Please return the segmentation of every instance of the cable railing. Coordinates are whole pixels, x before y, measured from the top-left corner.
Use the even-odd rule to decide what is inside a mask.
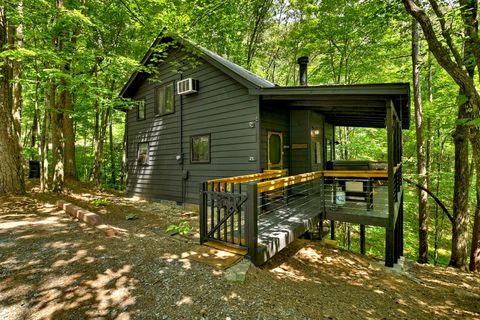
[[[278,178],[285,172],[273,172],[212,180],[202,183],[200,206],[200,239],[202,243],[209,241],[221,242],[234,247],[245,249],[250,259],[255,262],[259,247],[263,245],[264,234],[277,224],[291,225],[295,223],[304,224],[324,219],[351,222],[369,225],[387,226],[390,218],[390,199],[396,203],[399,201],[398,195],[401,189],[401,165],[396,165],[392,179],[388,179],[388,170],[325,170]],[[314,215],[318,220],[307,220]],[[393,186],[389,186],[389,181],[394,181]],[[312,224],[309,228],[315,228]]]

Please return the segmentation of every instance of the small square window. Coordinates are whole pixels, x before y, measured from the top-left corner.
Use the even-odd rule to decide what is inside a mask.
[[[147,143],[139,143],[138,146],[138,150],[137,163],[140,165],[147,165],[149,160],[149,144]]]
[[[193,136],[191,139],[191,163],[210,163],[210,134],[206,135]]]
[[[172,82],[160,87],[155,90],[155,115],[163,115],[167,114],[174,113],[174,83]]]
[[[137,119],[140,120],[145,120],[146,116],[146,108],[145,99],[139,99],[141,100],[136,101],[137,105]]]

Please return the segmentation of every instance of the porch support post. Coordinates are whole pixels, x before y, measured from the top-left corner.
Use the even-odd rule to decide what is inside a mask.
[[[330,220],[330,226],[331,240],[335,240],[335,222],[334,220]]]
[[[365,254],[365,225],[361,224],[360,227],[360,250],[361,254]]]
[[[205,192],[208,188],[207,182],[202,182],[204,183],[200,183],[200,196],[199,211],[200,237],[200,244],[202,244],[206,242],[207,226],[207,198],[206,200],[207,195]]]
[[[258,230],[258,217],[257,212],[258,208],[257,203],[257,196],[258,196],[256,183],[248,183],[247,186],[247,194],[245,222],[245,237],[247,241],[248,253],[247,252],[248,257],[252,262],[253,264],[257,265],[257,258]]]
[[[388,175],[388,225],[386,229],[385,250],[385,265],[389,267],[393,267],[395,258],[394,255],[395,240],[394,233],[395,229],[394,212],[395,208],[394,197],[395,187],[394,174],[395,158],[394,160],[395,152],[394,140],[395,130],[393,120],[394,107],[393,103],[390,99],[388,102],[387,100],[386,113],[387,141],[388,149],[388,165],[387,169]]]

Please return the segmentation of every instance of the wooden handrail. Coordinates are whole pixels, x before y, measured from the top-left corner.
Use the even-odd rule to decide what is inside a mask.
[[[230,177],[225,178],[213,179],[206,182],[211,183],[233,183],[235,184],[251,182],[267,179],[277,178],[285,176],[288,170],[265,170],[265,172],[246,175]]]
[[[322,177],[331,177],[366,178],[387,178],[388,176],[387,170],[325,170],[323,171],[319,171],[301,174],[293,176],[285,177],[268,181],[258,183],[258,192],[262,192],[271,191],[285,187],[301,183],[310,181]]]
[[[387,170],[325,170],[324,172],[323,170],[324,176],[325,177],[340,177],[361,178],[387,178],[388,176]]]
[[[317,178],[322,177],[323,173],[322,171],[316,171],[318,172],[313,172],[296,175],[277,179],[258,183],[258,192],[264,192],[278,189],[284,187],[300,183],[309,181]]]

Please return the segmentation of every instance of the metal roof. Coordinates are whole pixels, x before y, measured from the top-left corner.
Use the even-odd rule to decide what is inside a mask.
[[[255,88],[257,89],[273,87],[276,85],[264,79],[240,66],[201,46],[190,40],[177,35],[173,35],[164,36],[160,34],[151,46],[141,61],[141,66],[146,66],[151,59],[155,51],[155,47],[163,43],[176,42],[184,46],[194,50],[194,53],[230,76],[250,89]],[[120,92],[120,97],[129,98],[133,97],[135,89],[142,81],[148,77],[147,73],[138,71],[133,73]]]

